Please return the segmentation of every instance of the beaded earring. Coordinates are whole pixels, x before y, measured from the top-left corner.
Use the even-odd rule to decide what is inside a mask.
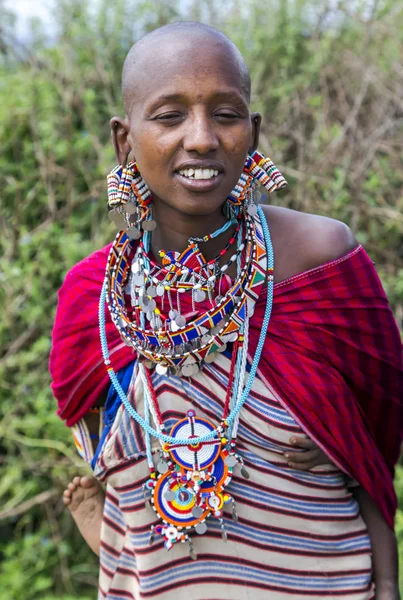
[[[114,223],[119,230],[125,230],[130,239],[138,239],[141,235],[141,228],[145,231],[151,231],[155,229],[157,223],[152,219],[151,204],[152,200],[150,190],[141,175],[136,162],[132,161],[127,166],[117,165],[107,177],[108,187],[108,204],[111,209],[109,213],[109,217]]]
[[[256,150],[252,155],[248,155],[241,175],[235,188],[227,198],[224,207],[224,213],[228,216],[232,216],[237,215],[241,207],[248,211],[251,216],[255,216],[257,211],[257,204],[255,192],[258,184],[262,185],[270,193],[283,188],[288,184],[271,159],[265,157]]]

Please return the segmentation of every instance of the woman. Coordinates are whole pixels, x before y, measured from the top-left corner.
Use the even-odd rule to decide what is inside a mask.
[[[386,600],[398,598],[396,544],[393,532],[395,500],[392,477],[401,442],[402,412],[398,389],[403,379],[400,337],[372,263],[346,226],[333,220],[270,206],[257,208],[254,197],[257,181],[271,191],[286,184],[273,164],[256,153],[261,115],[249,112],[250,79],[240,53],[224,35],[199,23],[177,23],[152,32],[133,47],[126,60],[122,79],[126,118],[112,118],[112,133],[119,164],[108,179],[110,214],[121,231],[112,245],[90,256],[70,271],[60,292],[51,359],[54,392],[59,401],[59,413],[74,430],[78,445],[107,489],[105,504],[93,480],[76,478],[64,494],[94,551],[100,546],[100,598],[302,598],[331,597]],[[105,394],[108,389],[99,441],[94,457],[90,446],[92,422]],[[317,446],[327,455],[317,461]],[[102,510],[101,540],[98,528]]]

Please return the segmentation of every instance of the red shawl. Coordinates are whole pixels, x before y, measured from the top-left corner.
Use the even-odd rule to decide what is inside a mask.
[[[391,527],[397,504],[393,484],[394,466],[398,460],[403,431],[403,412],[402,399],[403,379],[402,349],[400,335],[381,284],[371,261],[361,246],[343,257],[275,285],[273,311],[258,373],[310,437],[324,450],[341,469],[359,482],[375,500]],[[99,338],[97,310],[109,245],[76,265],[67,275],[59,294],[59,302],[54,328],[50,365],[53,392],[59,403],[58,415],[71,426],[87,412],[109,385],[109,378],[103,364]],[[133,351],[123,344],[113,324],[107,314],[107,333],[113,368],[118,371],[134,359]],[[257,343],[265,307],[265,298],[261,297],[250,323],[250,352],[252,357]]]

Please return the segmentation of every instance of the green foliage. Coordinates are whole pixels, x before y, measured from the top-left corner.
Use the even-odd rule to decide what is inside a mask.
[[[69,267],[112,239],[113,232],[105,216],[105,176],[114,162],[109,136],[109,117],[123,112],[120,96],[120,72],[127,50],[142,33],[175,19],[198,19],[220,27],[238,44],[250,67],[253,83],[252,107],[264,115],[260,148],[271,155],[289,180],[290,190],[275,199],[285,206],[335,217],[348,223],[375,260],[400,326],[403,322],[403,176],[401,103],[403,43],[403,13],[398,0],[377,3],[373,14],[369,14],[367,2],[341,2],[334,12],[314,0],[271,0],[262,10],[262,2],[230,0],[224,4],[211,0],[185,3],[126,0],[89,2],[65,0],[56,4],[55,18],[57,25],[52,42],[46,42],[46,33],[37,22],[31,44],[26,49],[14,38],[13,19],[0,5],[0,140],[0,285],[0,437],[1,441],[0,512],[0,600],[95,598],[97,561],[82,541],[59,497],[70,478],[84,468],[75,455],[68,431],[56,416],[47,367],[52,324],[59,288]],[[403,467],[397,470],[396,488],[402,504],[396,523],[403,571]]]

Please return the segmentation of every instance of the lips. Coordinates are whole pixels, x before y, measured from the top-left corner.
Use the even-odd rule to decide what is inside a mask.
[[[179,174],[183,176],[191,179],[200,180],[204,180],[211,179],[219,174],[219,171],[215,169],[200,168],[196,169],[191,168],[187,169],[183,169],[179,171]]]
[[[213,189],[218,186],[223,176],[223,168],[221,164],[215,161],[188,161],[181,164],[175,171],[175,175],[179,180],[183,186],[189,190],[196,191],[208,191]]]
[[[215,189],[219,186],[221,182],[223,177],[223,173],[217,172],[217,174],[212,177],[197,179],[194,177],[183,175],[179,172],[175,172],[175,177],[181,184],[185,188],[189,191],[198,192],[206,192],[211,191]]]

